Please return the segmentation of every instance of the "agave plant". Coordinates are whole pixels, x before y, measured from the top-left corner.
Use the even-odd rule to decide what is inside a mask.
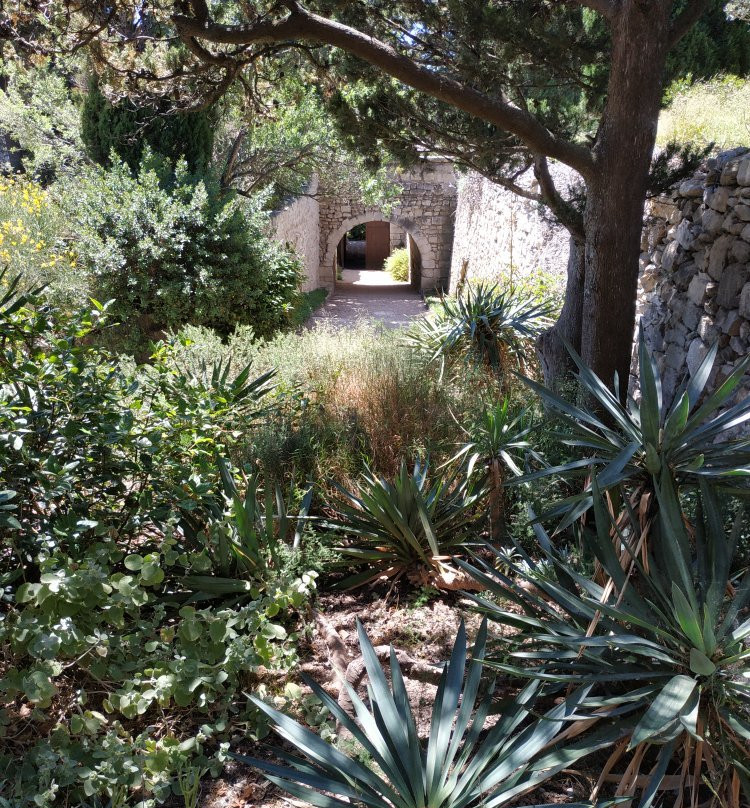
[[[182,511],[180,524],[187,540],[198,551],[204,550],[208,556],[214,575],[186,575],[181,582],[186,588],[207,595],[242,594],[268,582],[274,570],[279,571],[281,547],[298,550],[312,497],[312,486],[306,492],[296,519],[289,514],[280,487],[267,485],[261,495],[261,482],[258,472],[245,476],[245,494],[241,495],[234,478],[225,461],[218,460],[223,491],[217,496],[205,496],[202,501],[210,516],[205,521],[191,510]]]
[[[504,370],[509,354],[523,367],[525,354],[529,341],[550,325],[554,310],[552,305],[521,296],[513,290],[501,291],[498,286],[482,283],[475,286],[469,286],[464,293],[455,298],[443,297],[432,317],[423,318],[416,322],[406,338],[409,343],[426,354],[431,361],[438,360],[443,361],[450,356],[464,356],[498,371]]]
[[[737,807],[750,804],[750,570],[740,576],[732,573],[742,517],[727,537],[715,492],[703,481],[694,528],[688,528],[674,487],[656,488],[660,506],[658,521],[651,527],[656,539],[648,544],[636,513],[630,512],[627,523],[613,517],[596,485],[594,492],[596,530],[585,532],[585,547],[609,575],[604,587],[574,570],[538,524],[535,528],[546,567],[534,561],[518,547],[526,565],[503,559],[511,569],[512,578],[480,558],[473,564],[458,562],[497,597],[515,602],[522,611],[504,609],[487,597],[474,597],[488,617],[520,630],[507,643],[506,654],[490,663],[509,673],[546,682],[586,684],[593,688],[583,704],[591,710],[592,726],[611,730],[613,742],[625,732],[604,766],[592,800],[617,767],[618,796],[632,796],[642,787],[640,807],[649,808],[661,786],[679,791],[677,805]],[[628,564],[623,568],[617,546],[625,549]]]
[[[470,439],[449,462],[466,462],[468,476],[479,466],[483,471],[481,483],[489,489],[490,513],[490,528],[493,541],[498,542],[502,537],[505,499],[503,487],[506,476],[506,469],[516,476],[523,475],[522,467],[529,455],[540,462],[544,462],[527,439],[535,428],[527,408],[517,412],[510,408],[510,402],[508,396],[502,401],[486,408],[469,430],[464,430]]]
[[[390,654],[390,687],[374,650],[362,626],[358,625],[359,640],[369,679],[369,708],[345,682],[356,713],[356,721],[321,687],[305,676],[305,681],[333,715],[371,757],[377,768],[366,766],[255,697],[250,697],[257,707],[270,718],[275,732],[303,756],[298,757],[280,748],[272,750],[287,766],[241,755],[236,758],[260,770],[272,782],[307,804],[327,808],[501,808],[600,746],[596,740],[560,748],[556,745],[565,731],[577,720],[576,711],[586,694],[586,689],[578,690],[542,715],[537,721],[528,721],[535,708],[536,683],[532,683],[506,705],[498,720],[483,734],[493,699],[491,687],[479,701],[480,677],[487,635],[486,621],[481,627],[473,651],[473,659],[463,685],[467,657],[466,634],[462,623],[450,658],[440,677],[426,744],[421,741],[395,651]]]
[[[460,467],[452,473],[446,472],[429,477],[429,463],[416,459],[411,472],[403,460],[398,475],[392,480],[377,476],[368,470],[363,473],[356,493],[335,485],[343,499],[330,503],[335,515],[324,525],[349,536],[350,540],[337,549],[350,565],[352,560],[366,566],[365,570],[346,579],[341,585],[352,588],[381,577],[398,578],[406,572],[433,575],[432,582],[439,586],[450,571],[446,564],[453,552],[465,545],[467,528],[475,519],[476,507],[484,495],[484,489]]]
[[[515,484],[553,475],[568,478],[595,472],[600,489],[609,490],[625,485],[631,502],[641,502],[644,493],[653,492],[654,482],[668,477],[678,486],[695,485],[699,479],[730,486],[750,474],[750,437],[730,438],[731,432],[750,421],[750,396],[722,410],[737,390],[750,365],[750,356],[745,358],[714,392],[705,393],[719,345],[713,346],[693,375],[681,386],[669,408],[664,406],[661,381],[656,363],[648,352],[641,332],[639,344],[641,395],[639,404],[631,399],[625,405],[583,362],[573,348],[568,349],[578,369],[577,378],[584,396],[592,406],[577,405],[531,379],[524,380],[540,397],[551,413],[558,417],[561,427],[557,434],[560,441],[585,452],[587,457],[517,478]],[[563,516],[558,531],[567,527],[592,506],[592,488],[589,482],[583,492],[559,503],[542,516]]]

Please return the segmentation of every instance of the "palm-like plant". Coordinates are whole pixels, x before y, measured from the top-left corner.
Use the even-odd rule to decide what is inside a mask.
[[[493,542],[499,541],[502,536],[505,498],[503,488],[507,470],[518,477],[523,474],[522,468],[528,455],[543,463],[528,439],[535,427],[527,408],[520,411],[512,410],[507,396],[503,401],[486,408],[468,430],[464,430],[470,439],[449,462],[461,461],[466,463],[469,476],[479,465],[483,471],[481,483],[489,489],[490,528]]]
[[[242,594],[267,583],[281,567],[281,548],[298,549],[312,498],[312,487],[306,492],[296,518],[289,514],[281,488],[268,485],[262,490],[258,472],[245,476],[245,494],[241,495],[234,478],[225,461],[219,457],[219,467],[223,490],[216,496],[204,496],[203,503],[209,515],[206,521],[191,510],[182,511],[180,524],[186,538],[196,550],[204,550],[209,557],[214,575],[186,575],[182,580],[184,587],[205,595]]]
[[[750,421],[750,396],[722,410],[737,390],[750,365],[750,357],[745,358],[716,390],[706,394],[705,390],[716,356],[718,345],[714,345],[694,374],[681,386],[669,408],[664,406],[661,380],[655,362],[648,352],[641,332],[639,343],[641,395],[639,404],[629,398],[626,405],[588,368],[572,347],[568,349],[578,369],[577,378],[584,396],[593,406],[575,404],[531,379],[524,380],[540,397],[551,413],[558,417],[561,427],[557,435],[561,442],[587,452],[587,457],[517,478],[515,484],[553,475],[567,478],[595,472],[599,488],[607,491],[625,484],[631,504],[641,501],[643,494],[653,492],[654,482],[669,477],[677,487],[685,484],[696,485],[700,478],[730,486],[750,474],[750,437],[728,438],[732,431]],[[592,488],[590,482],[582,493],[561,502],[542,516],[564,516],[558,530],[566,528],[592,506]]]
[[[500,372],[506,367],[508,356],[513,356],[522,368],[529,341],[550,325],[554,309],[551,304],[536,302],[511,290],[501,291],[498,286],[481,283],[468,288],[456,298],[443,297],[432,316],[417,321],[407,336],[407,341],[433,361],[458,356],[463,356]]]
[[[323,741],[317,735],[254,697],[250,698],[271,720],[275,732],[302,754],[301,758],[277,748],[273,753],[289,765],[279,765],[255,758],[236,756],[264,773],[270,781],[310,805],[327,808],[501,808],[601,745],[595,740],[568,746],[562,751],[556,746],[563,732],[576,720],[576,710],[587,690],[576,691],[533,722],[527,721],[534,708],[537,683],[532,683],[507,705],[497,722],[482,735],[493,698],[491,687],[477,704],[487,631],[483,622],[473,649],[473,659],[463,685],[467,656],[465,628],[462,623],[449,661],[442,672],[434,704],[427,745],[420,740],[403,677],[394,650],[390,649],[390,688],[372,645],[360,624],[358,636],[369,679],[369,709],[347,683],[358,721],[353,720],[325,690],[305,676],[306,683],[378,766],[371,768]]]
[[[694,531],[687,528],[674,487],[656,488],[660,506],[659,518],[651,528],[657,539],[648,544],[637,515],[631,511],[626,523],[612,516],[596,486],[593,494],[597,530],[585,533],[585,546],[607,573],[608,581],[604,586],[573,570],[538,524],[536,529],[545,564],[539,565],[518,548],[526,563],[522,565],[503,559],[514,575],[509,577],[478,558],[475,565],[457,561],[494,594],[521,606],[521,612],[505,610],[486,597],[475,597],[477,604],[493,619],[520,629],[508,642],[507,656],[491,663],[507,672],[537,680],[591,685],[592,691],[586,702],[595,725],[609,724],[613,742],[621,737],[604,768],[597,790],[628,752],[631,757],[619,779],[618,795],[633,795],[638,787],[644,788],[640,806],[649,807],[670,768],[671,783],[685,798],[692,791],[690,805],[717,805],[738,808],[750,798],[750,646],[750,570],[741,577],[731,574],[741,523],[739,519],[730,537],[725,534],[716,495],[704,481]],[[617,548],[624,547],[627,564],[623,566]],[[650,760],[649,746],[656,747],[655,761]]]
[[[324,525],[347,535],[351,540],[336,549],[345,558],[365,565],[367,569],[346,579],[341,585],[352,588],[378,578],[398,578],[406,572],[433,575],[433,583],[438,585],[450,571],[446,564],[453,552],[466,544],[466,529],[474,521],[476,508],[484,494],[483,488],[460,467],[456,471],[429,476],[429,465],[416,459],[410,472],[405,461],[401,462],[400,470],[393,480],[377,476],[368,470],[362,474],[356,494],[336,485],[343,498],[331,504],[336,515]]]

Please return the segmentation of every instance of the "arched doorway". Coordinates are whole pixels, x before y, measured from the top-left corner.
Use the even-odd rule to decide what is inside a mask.
[[[376,286],[407,285],[418,292],[422,287],[422,275],[424,266],[432,267],[434,263],[429,243],[418,234],[410,223],[394,218],[390,219],[379,213],[370,213],[346,220],[330,235],[325,261],[333,270],[336,285]],[[402,282],[394,281],[384,270],[385,260],[396,250],[405,250],[408,258],[408,279]]]

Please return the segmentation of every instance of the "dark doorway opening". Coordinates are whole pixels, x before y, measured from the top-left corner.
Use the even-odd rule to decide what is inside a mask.
[[[350,230],[339,243],[337,252],[338,266],[343,269],[383,270],[383,266],[391,251],[391,227],[389,222],[374,221],[357,225]]]

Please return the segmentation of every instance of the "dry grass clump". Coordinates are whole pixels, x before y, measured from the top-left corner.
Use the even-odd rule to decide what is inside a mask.
[[[671,141],[707,145],[713,142],[719,150],[739,146],[750,146],[750,81],[734,76],[720,76],[708,81],[677,89],[669,106],[662,113],[658,125],[657,143],[662,146]]]

